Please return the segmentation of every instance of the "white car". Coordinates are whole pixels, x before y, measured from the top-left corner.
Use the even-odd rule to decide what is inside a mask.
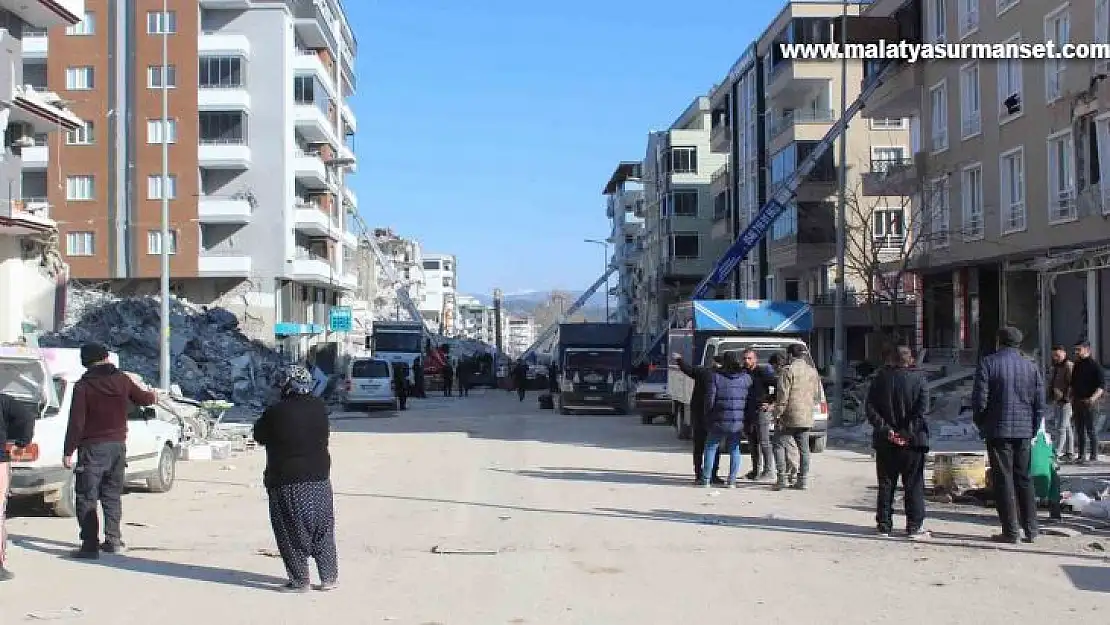
[[[0,391],[27,405],[38,414],[32,444],[12,462],[11,497],[40,497],[56,516],[71,517],[75,515],[74,473],[61,464],[73,387],[84,372],[77,349],[37,349],[18,347],[0,347]],[[172,422],[174,418],[156,407],[142,408],[135,406],[129,416],[126,446],[127,482],[144,481],[151,492],[166,492],[172,488],[176,474],[176,462],[182,435],[182,427]],[[110,354],[111,361],[118,364],[118,355]]]

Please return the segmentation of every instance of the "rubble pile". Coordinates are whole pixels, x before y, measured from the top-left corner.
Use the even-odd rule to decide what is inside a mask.
[[[971,387],[971,379],[968,377],[954,385],[944,384],[944,390],[935,389],[931,391],[929,409],[927,415],[932,441],[973,441],[979,439],[978,430],[973,422],[973,415],[970,407]],[[855,395],[859,401],[855,408],[855,419],[848,425],[836,428],[830,433],[830,437],[840,440],[852,442],[871,442],[872,430],[863,413],[863,400],[866,396],[867,384],[860,384]]]
[[[236,316],[222,307],[195,307],[174,298],[170,308],[170,338],[173,378],[184,396],[199,400],[226,400],[242,406],[263,407],[270,399],[275,374],[283,363],[282,355],[257,341],[251,340],[240,332]],[[67,296],[68,304],[64,330],[44,335],[38,340],[43,347],[77,347],[86,342],[100,342],[119,354],[122,369],[135,372],[148,381],[158,380],[159,369],[160,298],[152,296],[119,298],[97,290],[70,286]]]
[[[1089,476],[1066,476],[1061,479],[1061,494],[1062,504],[1073,512],[1086,517],[1102,519],[1110,518],[1110,481]]]

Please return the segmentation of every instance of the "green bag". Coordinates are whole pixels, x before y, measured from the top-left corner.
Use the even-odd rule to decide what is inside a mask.
[[[1042,499],[1049,497],[1054,474],[1056,470],[1055,450],[1051,441],[1042,424],[1033,442],[1031,454],[1030,474],[1033,481],[1037,497]]]

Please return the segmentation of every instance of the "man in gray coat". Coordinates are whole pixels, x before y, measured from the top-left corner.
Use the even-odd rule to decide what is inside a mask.
[[[799,490],[806,490],[810,464],[809,432],[814,427],[814,410],[821,386],[820,377],[816,370],[806,359],[806,349],[804,345],[795,343],[787,347],[788,364],[781,369],[776,390],[773,416],[775,427],[773,446],[777,477],[773,490],[781,490],[787,487],[786,474],[786,448],[788,440],[793,440],[798,447],[800,458],[798,476],[792,487]]]

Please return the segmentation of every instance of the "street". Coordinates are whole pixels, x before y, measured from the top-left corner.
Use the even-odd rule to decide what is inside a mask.
[[[997,530],[992,510],[933,505],[929,526],[935,537],[923,543],[877,537],[873,527],[874,467],[866,454],[834,449],[815,457],[810,491],[773,493],[768,484],[745,484],[733,491],[691,487],[689,447],[664,426],[642,426],[636,416],[564,416],[538,409],[534,392],[522,403],[505,391],[477,390],[468,398],[415,399],[405,413],[336,414],[332,444],[342,586],[333,592],[282,596],[271,589],[286,580],[271,537],[261,476],[264,456],[260,450],[225,461],[179,463],[177,484],[169,494],[130,493],[124,499],[126,554],[83,563],[61,558],[76,542],[76,522],[25,512],[10,521],[10,568],[18,577],[0,589],[4,623],[52,619],[100,624],[291,623],[519,624],[558,625],[677,624],[704,620],[770,624],[915,622],[997,624],[1016,622],[1104,622],[1110,573],[1102,546],[1110,543],[1102,530],[1075,537],[1043,536],[1035,544],[998,548],[986,539]]]

